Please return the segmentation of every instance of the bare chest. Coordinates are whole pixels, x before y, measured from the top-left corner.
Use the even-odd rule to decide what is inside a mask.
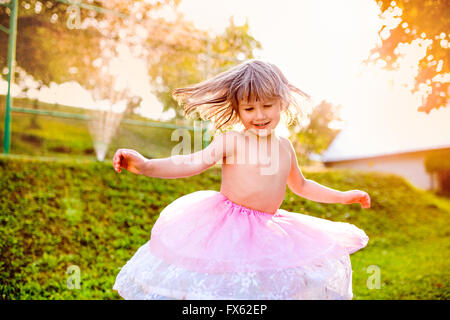
[[[276,178],[280,179],[287,178],[291,167],[291,159],[289,151],[283,143],[279,139],[275,139],[260,141],[242,138],[237,144],[233,155],[226,158],[223,163],[230,171],[236,171],[238,174],[264,177],[265,176],[272,179]]]

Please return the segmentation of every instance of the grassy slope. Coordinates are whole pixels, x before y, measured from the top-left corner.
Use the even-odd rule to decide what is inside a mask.
[[[0,282],[0,294],[3,299],[120,299],[112,287],[119,269],[150,236],[151,229],[161,209],[181,195],[204,189],[220,190],[220,170],[213,168],[197,176],[188,178],[163,180],[134,175],[127,172],[119,175],[112,168],[111,164],[84,160],[71,160],[51,161],[18,156],[8,157],[0,156]],[[449,223],[450,200],[416,189],[399,176],[343,170],[332,170],[320,172],[304,172],[306,177],[338,190],[363,189],[372,196],[372,209],[364,210],[357,204],[350,205],[315,203],[287,193],[282,208],[336,221],[350,222],[363,229],[370,238],[368,246],[352,255],[354,299],[450,299]],[[74,264],[80,268],[81,288],[72,290],[67,288],[67,268]],[[369,289],[367,284],[372,264],[380,270],[380,289]]]
[[[87,121],[42,115],[35,115],[18,112],[11,112],[11,146],[10,153],[14,154],[73,158],[74,157],[96,160],[94,147]],[[173,129],[133,125],[121,123],[112,137],[105,159],[112,159],[114,153],[117,148],[134,148],[147,157],[166,157],[171,155],[172,148],[180,142],[171,140]],[[90,110],[72,107],[50,105],[41,103],[39,109],[76,114],[84,114],[89,115]],[[14,99],[14,107],[33,109],[30,101],[26,99]],[[147,121],[148,119],[135,115],[129,115],[127,119]],[[0,124],[0,142],[3,146],[3,134],[4,120]],[[33,117],[38,126],[33,125]],[[4,119],[3,110],[0,118]],[[3,99],[0,95],[0,104]],[[191,140],[193,149],[193,136]]]

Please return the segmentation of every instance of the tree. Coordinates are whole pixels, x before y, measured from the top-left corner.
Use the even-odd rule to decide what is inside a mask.
[[[341,121],[338,115],[341,106],[335,106],[328,102],[323,100],[313,109],[309,117],[309,122],[307,126],[301,128],[298,124],[290,129],[294,138],[292,139],[294,147],[299,157],[299,161],[302,165],[309,164],[309,156],[313,153],[319,154],[325,151],[340,131],[336,129],[330,128],[330,124],[334,121]]]
[[[28,75],[48,86],[50,82],[60,83],[71,80],[75,80],[85,87],[93,86],[87,81],[91,78],[93,66],[91,62],[99,56],[101,52],[98,39],[100,35],[94,28],[88,28],[79,32],[69,32],[65,20],[67,5],[56,1],[46,1],[45,4],[37,0],[19,1],[19,8],[17,32],[16,62]],[[0,64],[6,67],[8,39],[6,34],[2,32],[0,36]],[[9,8],[1,8],[0,21],[2,25],[9,25]],[[83,18],[92,13],[81,12]]]
[[[448,78],[450,74],[449,32],[450,28],[450,0],[378,0],[377,2],[382,12],[381,16],[395,18],[397,23],[393,26],[390,25],[389,19],[385,19],[380,35],[383,40],[379,46],[372,51],[372,57],[367,61],[374,61],[380,59],[385,60],[387,69],[394,69],[398,67],[398,61],[401,55],[398,50],[399,44],[406,43],[410,44],[421,39],[428,40],[427,53],[419,62],[419,71],[415,80],[414,93],[423,85],[429,86],[430,91],[423,105],[417,110],[428,113],[433,109],[448,106],[450,90]]]
[[[229,24],[223,34],[213,37],[204,32],[197,31],[189,24],[176,21],[172,27],[179,30],[173,31],[171,42],[167,41],[167,34],[156,35],[148,40],[155,44],[155,37],[165,37],[165,41],[160,40],[162,50],[155,50],[149,58],[155,60],[149,63],[150,67],[149,73],[156,83],[155,92],[164,105],[164,110],[173,109],[177,111],[177,118],[184,118],[182,110],[172,96],[172,89],[200,82],[246,59],[254,58],[253,49],[261,48],[261,44],[249,34],[249,27],[248,22],[240,26],[236,26],[232,17]]]
[[[172,88],[203,80],[208,72],[212,74],[237,62],[238,56],[242,59],[253,57],[252,50],[261,46],[249,33],[248,23],[243,26],[235,26],[232,20],[223,35],[214,37],[188,23],[177,10],[178,0],[166,0],[154,1],[138,0],[131,2],[116,0],[105,1],[87,0],[82,2],[93,6],[102,7],[100,11],[84,7],[71,6],[65,1],[56,1],[20,0],[19,7],[16,62],[25,72],[44,85],[48,85],[52,82],[61,83],[68,81],[76,81],[85,88],[92,91],[96,99],[124,99],[128,101],[127,106],[128,110],[135,110],[140,102],[139,98],[132,95],[132,90],[126,88],[117,89],[117,75],[111,72],[111,62],[119,57],[120,46],[126,46],[134,57],[145,60],[157,95],[166,109],[175,108],[181,116],[180,110],[171,96]],[[0,32],[0,66],[6,66],[7,39],[6,34]],[[0,8],[0,24],[9,25],[9,8]],[[157,15],[158,10],[166,8],[172,11],[176,17],[172,20]],[[113,90],[121,90],[122,94],[114,94]]]

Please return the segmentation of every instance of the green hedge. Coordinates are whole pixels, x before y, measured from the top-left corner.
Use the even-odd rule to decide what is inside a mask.
[[[121,299],[112,287],[119,270],[142,244],[148,241],[152,227],[162,209],[178,197],[199,190],[220,190],[220,168],[212,168],[197,176],[180,179],[158,179],[134,175],[125,171],[118,175],[109,162],[63,160],[57,161],[16,156],[0,156],[0,296],[4,299]],[[354,299],[450,299],[449,227],[450,201],[415,188],[403,178],[394,175],[341,170],[329,170],[321,172],[305,172],[305,177],[339,190],[362,189],[372,196],[372,208],[363,210],[359,204],[350,205],[317,203],[295,196],[288,190],[282,208],[335,221],[350,222],[363,229],[370,238],[368,246],[352,255]],[[80,267],[81,282],[80,289],[71,289],[66,285],[70,275],[65,272],[73,265]],[[369,289],[367,283],[371,266],[379,267],[381,284],[380,289]]]
[[[432,172],[439,171],[450,170],[450,150],[441,150],[437,151],[433,151],[428,154],[425,158],[425,168],[427,172]]]

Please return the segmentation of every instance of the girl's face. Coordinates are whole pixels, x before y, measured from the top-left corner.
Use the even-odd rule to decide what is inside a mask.
[[[241,101],[239,104],[239,117],[246,130],[248,130],[260,136],[267,136],[271,134],[272,130],[274,130],[280,121],[280,116],[282,108],[280,99],[272,99],[274,100],[247,102]]]

